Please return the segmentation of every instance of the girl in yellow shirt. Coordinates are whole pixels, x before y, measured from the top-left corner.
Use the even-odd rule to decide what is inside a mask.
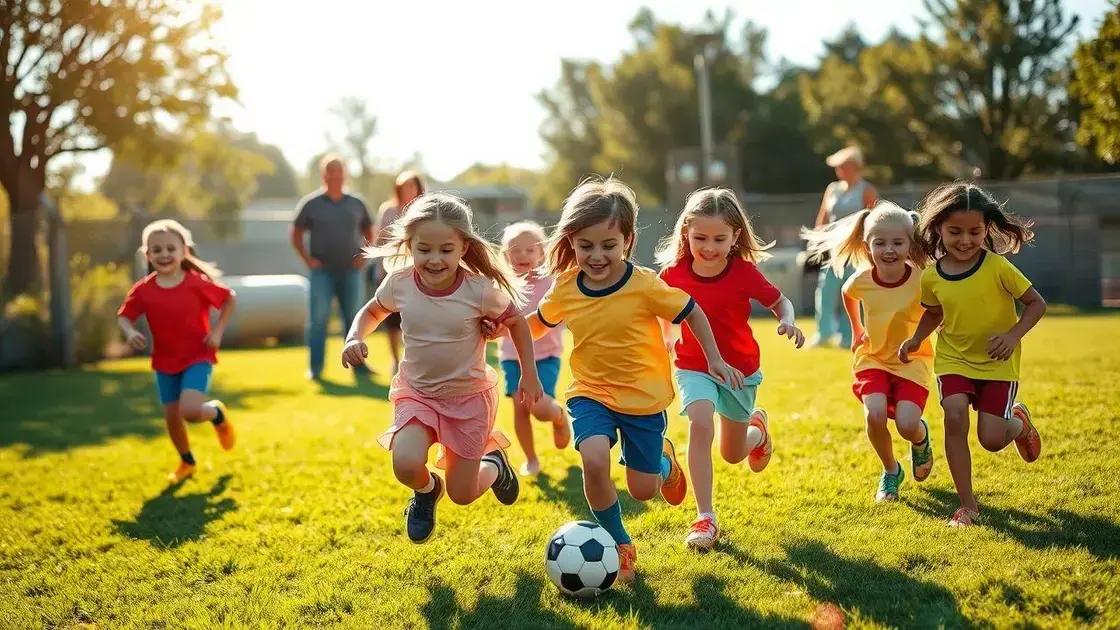
[[[888,420],[893,418],[899,435],[910,442],[912,470],[915,480],[922,481],[931,473],[933,454],[927,423],[921,418],[927,397],[933,353],[927,340],[912,355],[912,362],[902,363],[896,349],[912,335],[923,313],[920,301],[920,275],[927,258],[916,238],[916,221],[912,214],[889,202],[881,202],[871,209],[866,209],[818,230],[805,230],[810,253],[816,257],[831,256],[831,265],[839,270],[853,264],[858,270],[843,286],[844,306],[852,325],[855,380],[852,391],[864,404],[867,436],[882,463],[883,470],[875,497],[877,501],[897,500],[905,474],[894,454]]]
[[[899,349],[899,358],[906,363],[932,331],[940,325],[934,366],[945,416],[945,445],[947,461],[961,504],[948,521],[951,526],[971,526],[980,513],[972,487],[971,458],[968,442],[969,404],[977,410],[977,436],[983,448],[996,453],[1014,441],[1021,457],[1031,463],[1039,457],[1043,445],[1026,406],[1017,400],[1021,338],[1042,318],[1047,304],[1026,278],[1000,253],[1016,251],[1034,238],[1029,224],[1021,223],[982,189],[966,182],[941,185],[924,200],[919,233],[925,252],[937,261],[923,272],[921,282],[924,313],[915,332]],[[1024,305],[1022,316],[1016,316],[1015,301]]]

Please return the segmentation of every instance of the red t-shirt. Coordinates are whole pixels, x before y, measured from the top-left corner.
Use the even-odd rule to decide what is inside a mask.
[[[216,352],[203,342],[210,329],[210,308],[221,308],[231,294],[231,290],[194,271],[187,271],[182,282],[173,287],[160,287],[156,281],[157,273],[152,273],[139,281],[132,287],[118,311],[118,315],[133,321],[145,314],[152,337],[152,368],[157,371],[172,374],[177,373],[198,362],[217,363]]]
[[[754,264],[734,255],[723,271],[715,277],[701,277],[693,271],[690,257],[661,271],[661,276],[667,284],[680,289],[691,295],[709,320],[717,345],[724,360],[745,375],[753,374],[759,367],[759,349],[748,321],[750,315],[752,298],[767,307],[774,305],[781,296],[781,291],[771,284]],[[707,373],[708,365],[701,346],[686,323],[681,326],[681,338],[675,345],[676,357],[675,365],[679,368]]]

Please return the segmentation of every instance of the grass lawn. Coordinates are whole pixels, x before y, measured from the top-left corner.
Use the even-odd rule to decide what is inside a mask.
[[[851,626],[1120,626],[1120,488],[1110,470],[1120,459],[1114,428],[1120,420],[1120,316],[1050,316],[1027,338],[1021,396],[1030,403],[1045,444],[1041,460],[1026,466],[1012,448],[989,454],[972,441],[976,483],[985,525],[958,532],[944,525],[957,501],[943,456],[941,414],[934,399],[928,408],[937,459],[931,479],[920,485],[907,479],[899,504],[873,504],[878,471],[850,385],[848,354],[840,350],[795,351],[760,323],[765,379],[758,399],[770,411],[777,452],[765,473],[716,463],[716,498],[726,539],[716,551],[700,557],[682,546],[694,504],[671,508],[659,500],[640,505],[623,495],[624,512],[639,549],[639,580],[588,603],[560,597],[543,570],[547,535],[567,520],[589,518],[575,452],[552,450],[546,425],[536,430],[545,474],[523,484],[520,502],[505,508],[488,495],[466,508],[442,501],[436,535],[421,547],[404,536],[402,512],[408,494],[392,477],[388,454],[375,442],[391,415],[383,376],[360,386],[334,362],[339,342],[332,339],[325,384],[304,382],[304,349],[226,350],[216,371],[216,393],[228,403],[241,440],[233,453],[222,452],[206,424],[190,428],[200,473],[177,488],[162,481],[177,459],[165,432],[146,359],[123,360],[71,372],[4,374],[0,384],[0,627],[402,627],[680,627],[807,626],[819,608],[837,605]],[[687,423],[674,415],[669,429],[683,456]],[[385,343],[375,337],[373,364],[385,371]],[[504,405],[499,423],[512,438],[511,413]]]

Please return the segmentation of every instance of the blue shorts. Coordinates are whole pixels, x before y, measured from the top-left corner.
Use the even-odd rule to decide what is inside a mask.
[[[717,413],[731,421],[748,422],[755,407],[757,390],[762,381],[761,369],[744,378],[742,389],[734,390],[720,383],[708,374],[691,370],[675,369],[675,377],[682,402],[680,415],[687,415],[687,407],[697,401],[704,400],[712,402]]]
[[[567,408],[571,417],[574,436],[574,447],[578,450],[582,441],[593,436],[608,436],[612,448],[621,435],[621,464],[638,472],[660,474],[664,433],[667,426],[667,418],[664,412],[646,415],[633,415],[617,412],[594,400],[582,396],[567,400]]]
[[[210,386],[213,365],[207,362],[196,362],[177,374],[156,372],[156,383],[161,403],[165,405],[179,401],[182,391],[188,389],[207,393]]]
[[[554,398],[561,365],[560,357],[546,357],[535,362],[538,374],[544,393],[550,397]],[[512,397],[516,392],[521,376],[520,362],[516,360],[502,360],[501,365],[504,374],[505,386],[505,396]]]

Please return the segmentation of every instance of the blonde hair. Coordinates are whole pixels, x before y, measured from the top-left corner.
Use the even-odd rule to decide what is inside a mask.
[[[596,177],[587,179],[574,189],[565,201],[560,219],[549,240],[546,250],[546,274],[556,275],[576,266],[575,252],[571,241],[575,234],[589,227],[605,221],[618,228],[626,241],[624,257],[628,259],[636,240],[635,230],[638,207],[635,192],[624,183],[611,177],[604,179]]]
[[[474,229],[472,211],[462,199],[443,193],[426,193],[409,203],[407,211],[389,228],[389,235],[383,245],[362,248],[366,258],[385,258],[398,261],[410,259],[410,243],[418,226],[425,221],[440,221],[455,230],[464,241],[465,249],[461,262],[465,268],[491,280],[509,295],[518,309],[525,303],[521,292],[524,282],[513,273],[495,250],[494,246],[481,237]]]
[[[191,232],[177,221],[170,219],[161,219],[149,223],[142,231],[140,251],[147,256],[149,239],[153,234],[160,233],[172,234],[178,237],[184,248],[184,256],[181,267],[185,270],[193,270],[211,279],[216,279],[222,275],[217,266],[212,263],[206,262],[197,257]],[[151,273],[155,271],[149,260],[147,272]]]
[[[731,254],[739,256],[747,261],[758,263],[771,257],[765,250],[774,246],[774,242],[766,243],[760,240],[736,195],[733,191],[725,188],[708,188],[697,190],[690,194],[672,232],[660,242],[656,255],[656,262],[663,267],[667,267],[686,259],[690,253],[688,242],[688,230],[693,219],[700,216],[720,219],[739,234],[731,247]]]
[[[514,239],[527,234],[537,237],[538,241],[543,244],[548,238],[543,227],[539,224],[533,221],[521,221],[509,225],[503,229],[501,237],[501,246],[503,250],[508,249],[509,245]]]
[[[904,209],[888,201],[880,201],[877,205],[816,229],[802,228],[801,237],[808,241],[807,250],[810,255],[810,260],[821,261],[827,257],[831,258],[828,264],[838,275],[842,275],[846,266],[851,265],[861,268],[873,266],[868,240],[879,226],[890,225],[904,229],[910,239],[910,248],[907,258],[920,269],[927,264],[928,259],[918,234],[919,214]]]

